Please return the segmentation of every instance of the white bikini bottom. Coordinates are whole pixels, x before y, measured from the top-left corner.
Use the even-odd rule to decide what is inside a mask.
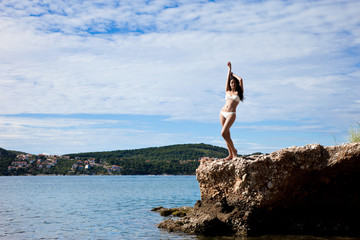
[[[228,112],[220,111],[220,113],[225,119],[229,117],[230,115],[235,114],[237,113],[235,112]]]

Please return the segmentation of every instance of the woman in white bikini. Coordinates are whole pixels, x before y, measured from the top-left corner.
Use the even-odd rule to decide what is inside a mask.
[[[230,136],[230,128],[234,122],[236,118],[236,108],[241,100],[242,102],[244,98],[243,95],[244,91],[243,82],[242,78],[237,76],[231,72],[231,63],[229,62],[227,63],[228,71],[225,91],[226,93],[225,99],[226,101],[225,106],[221,109],[220,114],[220,121],[222,126],[222,130],[221,134],[225,141],[229,152],[229,156],[224,160],[235,159],[237,156],[237,151],[234,146],[233,142]]]

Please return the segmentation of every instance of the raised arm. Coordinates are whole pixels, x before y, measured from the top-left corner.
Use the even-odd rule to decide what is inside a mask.
[[[227,77],[225,90],[226,92],[231,90],[229,86],[230,78],[232,74],[231,69],[232,71],[231,63],[229,60],[227,64],[228,68],[228,72]]]

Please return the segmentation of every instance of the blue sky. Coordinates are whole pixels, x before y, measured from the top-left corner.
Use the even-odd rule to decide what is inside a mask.
[[[274,1],[172,1],[168,0],[148,1],[129,0],[121,1],[51,1],[1,0],[0,5],[0,117],[0,147],[34,153],[62,154],[79,152],[130,149],[188,143],[205,143],[226,147],[220,135],[219,111],[224,103],[224,90],[228,60],[232,61],[234,73],[243,77],[246,100],[237,108],[237,119],[230,132],[239,153],[270,152],[286,147],[317,143],[327,146],[346,142],[347,130],[360,121],[360,1]]]

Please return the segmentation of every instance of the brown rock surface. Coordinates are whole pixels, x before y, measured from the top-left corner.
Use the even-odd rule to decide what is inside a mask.
[[[196,234],[221,235],[297,234],[334,235],[360,235],[359,221],[360,205],[360,143],[327,147],[317,144],[313,144],[300,147],[291,147],[267,154],[245,157],[240,157],[234,160],[203,158],[200,165],[196,171],[197,179],[200,186],[201,200],[196,203],[193,211],[183,218],[175,219],[167,219],[157,226],[172,231],[179,231]]]
[[[179,217],[183,217],[185,216],[193,211],[193,207],[185,207],[169,208],[165,208],[161,206],[160,207],[156,207],[151,210],[152,211],[159,212],[161,216],[168,216]]]

